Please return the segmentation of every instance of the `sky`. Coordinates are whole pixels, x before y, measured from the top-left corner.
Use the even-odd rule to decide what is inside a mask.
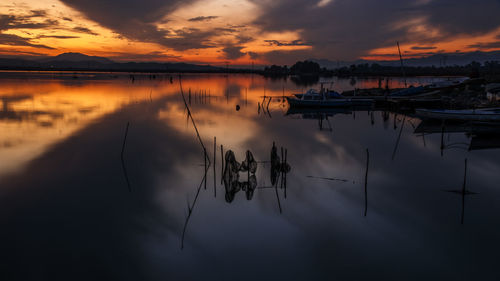
[[[347,61],[359,59],[374,59],[391,60],[399,58],[396,42],[400,42],[404,57],[418,57],[441,53],[452,53],[500,50],[500,0],[259,0],[20,0],[1,0],[0,5],[0,56],[38,57],[70,52],[77,52],[89,55],[107,57],[116,61],[145,61],[202,63],[215,65],[284,64],[290,65],[297,61],[311,58]]]

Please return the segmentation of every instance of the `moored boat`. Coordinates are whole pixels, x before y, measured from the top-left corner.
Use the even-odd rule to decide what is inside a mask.
[[[500,122],[500,108],[491,108],[487,109],[470,109],[458,110],[436,109],[416,109],[416,114],[421,117],[433,119],[450,120],[458,120],[481,121],[491,121]]]
[[[295,97],[286,97],[290,107],[340,107],[363,106],[370,106],[374,103],[374,99],[358,99],[346,98],[340,94],[332,91],[325,91],[317,92],[313,90],[310,90],[303,94],[296,94]]]

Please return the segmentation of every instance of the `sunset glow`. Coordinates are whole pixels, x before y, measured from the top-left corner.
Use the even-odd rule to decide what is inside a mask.
[[[348,17],[348,13],[356,13],[363,1],[295,1],[293,7],[284,1],[239,0],[179,1],[145,1],[143,5],[133,1],[20,0],[9,0],[0,3],[0,56],[35,57],[56,55],[67,52],[79,52],[87,55],[107,57],[116,61],[188,62],[219,65],[232,64],[238,65],[282,63],[290,64],[300,59],[321,58],[332,60],[377,59],[396,60],[395,42],[400,41],[405,57],[418,57],[441,53],[500,50],[500,24],[493,19],[486,21],[487,13],[494,8],[500,8],[498,1],[485,1],[470,11],[470,26],[462,29],[446,16],[437,23],[432,14],[448,4],[441,1],[409,1],[405,4],[395,4],[393,10],[385,6],[377,18],[376,11],[360,10],[355,18]],[[463,8],[470,4],[458,3]]]

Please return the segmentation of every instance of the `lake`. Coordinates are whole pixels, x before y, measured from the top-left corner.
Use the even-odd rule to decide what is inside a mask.
[[[500,137],[495,134],[478,137],[474,129],[423,122],[413,114],[366,108],[323,111],[290,111],[282,96],[322,86],[339,91],[378,86],[378,78],[346,79],[334,78],[306,81],[291,79],[267,79],[259,75],[189,74],[153,74],[1,72],[0,80],[0,280],[412,280],[498,280],[500,276],[497,263],[500,249]],[[243,162],[250,151],[257,163],[256,173],[236,172],[222,178],[227,151],[232,151],[237,162]],[[410,85],[426,84],[444,78],[408,78]],[[389,87],[404,86],[403,79],[390,78]],[[276,153],[271,157],[274,143]]]

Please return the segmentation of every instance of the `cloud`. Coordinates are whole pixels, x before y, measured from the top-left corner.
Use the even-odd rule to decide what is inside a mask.
[[[196,0],[145,0],[141,1],[131,0],[89,0],[85,1],[75,0],[62,0],[63,3],[83,13],[86,17],[119,34],[126,38],[137,41],[155,43],[178,50],[184,50],[200,48],[208,48],[213,46],[208,39],[214,34],[213,31],[204,31],[183,29],[175,31],[162,29],[157,28],[156,23],[162,21],[171,13],[183,5],[188,5]]]
[[[245,47],[239,46],[227,46],[222,49],[222,50],[226,58],[230,60],[235,60],[242,57],[246,55],[246,53],[240,51]]]
[[[73,28],[72,27],[72,31],[80,33],[83,33],[92,35],[96,36],[100,34],[94,32],[88,28],[80,26],[78,26]]]
[[[480,42],[466,46],[469,48],[474,48],[483,50],[484,49],[496,49],[500,48],[500,41],[496,42],[487,42],[489,43]]]
[[[188,21],[193,22],[197,22],[208,21],[218,18],[218,16],[199,16],[197,17],[196,17],[188,19]]]
[[[216,31],[212,30],[207,31],[203,31],[199,29],[193,28],[182,28],[184,29],[172,30],[168,30],[162,31],[169,36],[167,37],[158,38],[156,42],[169,47],[173,49],[178,51],[182,51],[191,49],[195,49],[212,48],[216,46],[208,39],[215,35],[216,35]]]
[[[275,40],[263,40],[268,43],[269,43],[269,46],[304,46],[309,45],[299,40],[294,40],[290,42],[281,41]]]
[[[172,55],[164,53],[165,52],[163,52],[157,51],[144,54],[125,53],[121,52],[117,52],[110,55],[109,58],[114,60],[127,61],[155,61],[167,59],[179,59],[182,57],[180,56]]]
[[[260,56],[261,55],[255,52],[248,52],[247,54],[249,55],[252,60],[258,59]]]
[[[70,39],[81,38],[78,36],[74,36],[58,35],[41,35],[36,37],[38,38],[36,39],[41,38],[47,38],[64,39]]]
[[[410,48],[413,50],[430,50],[437,49],[437,47],[433,46],[414,46]]]
[[[432,43],[453,38],[459,35],[483,35],[493,31],[500,27],[500,18],[496,15],[500,9],[500,0],[482,0],[478,1],[458,0],[423,1],[408,1],[386,0],[373,1],[365,0],[335,0],[325,4],[322,8],[317,7],[317,2],[306,0],[249,0],[259,8],[260,13],[253,23],[263,31],[280,33],[287,32],[296,32],[304,42],[310,42],[312,46],[306,57],[322,57],[332,59],[355,59],[367,54],[371,50],[395,45],[396,41],[408,43]],[[287,51],[285,55],[289,56],[293,54]]]
[[[23,58],[31,58],[35,56],[38,57],[46,57],[47,55],[42,53],[26,51],[12,50],[11,49],[5,50],[0,49],[0,56],[8,58],[12,58],[12,56]]]
[[[43,13],[39,12],[36,12],[29,15],[17,16],[19,15],[0,15],[0,31],[4,30],[15,29],[41,29],[56,26],[59,24],[57,20],[47,19],[42,22],[33,22],[31,19],[35,17],[41,17]]]
[[[32,38],[27,38],[12,34],[10,34],[0,33],[0,45],[22,46],[26,46],[39,48],[50,49],[54,49],[54,48],[44,45],[31,43]]]

